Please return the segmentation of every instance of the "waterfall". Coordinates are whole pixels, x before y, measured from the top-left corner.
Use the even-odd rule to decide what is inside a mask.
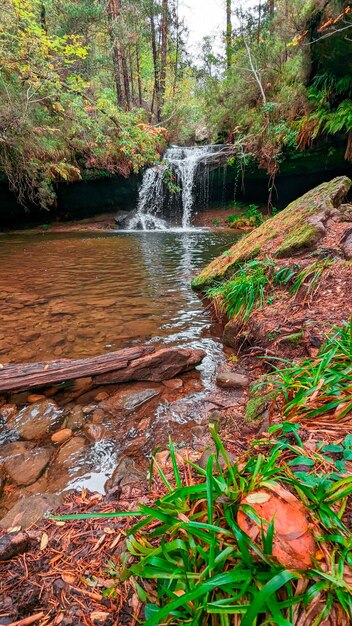
[[[167,187],[164,182],[165,170],[171,170],[174,176],[176,184],[180,189],[180,197],[182,213],[182,229],[188,229],[191,225],[192,210],[194,205],[196,181],[201,165],[203,165],[201,176],[203,177],[203,195],[205,199],[208,195],[209,175],[208,162],[223,153],[224,146],[210,145],[206,146],[186,147],[172,146],[166,151],[162,164],[148,168],[144,174],[142,183],[139,192],[139,199],[136,213],[128,224],[128,229],[157,230],[167,230],[169,226],[165,220],[160,218],[168,195]]]

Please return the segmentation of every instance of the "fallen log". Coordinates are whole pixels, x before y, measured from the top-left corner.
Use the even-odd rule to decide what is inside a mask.
[[[150,346],[144,346],[125,349],[99,356],[77,360],[64,359],[47,362],[0,366],[0,392],[17,391],[24,391],[34,387],[39,387],[54,383],[58,383],[89,376],[93,377],[93,385],[120,383],[134,381],[152,381],[156,382],[170,379],[199,365],[205,356],[205,352],[199,349],[171,348],[164,348],[157,350]]]
[[[138,359],[147,355],[155,352],[155,348],[150,346],[130,348],[94,357],[76,360],[64,359],[54,361],[0,366],[0,391],[20,391],[49,384],[62,382],[88,376],[96,376],[126,368],[132,363]]]

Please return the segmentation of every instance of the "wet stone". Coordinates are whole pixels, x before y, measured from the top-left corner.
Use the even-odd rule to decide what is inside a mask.
[[[8,426],[11,428],[21,437],[28,440],[32,440],[39,439],[51,431],[61,423],[63,410],[57,407],[57,405],[47,400],[42,401],[31,405],[21,410],[16,417],[8,422]]]
[[[216,384],[221,387],[226,389],[235,388],[247,388],[249,385],[249,381],[248,377],[242,374],[225,369],[218,373],[216,380]]]
[[[86,446],[86,438],[78,436],[71,439],[61,447],[55,460],[55,464],[63,465],[68,467],[72,467],[79,457],[80,457]]]
[[[84,425],[84,432],[88,439],[92,441],[97,441],[101,440],[104,436],[104,431],[103,427],[97,424],[91,423]]]
[[[16,484],[25,486],[33,483],[38,479],[45,469],[49,462],[53,453],[53,449],[51,446],[48,446],[26,451],[23,455],[8,459],[5,463],[4,467],[11,480],[15,482]]]
[[[61,500],[60,496],[52,494],[45,494],[41,495],[33,495],[19,500],[8,512],[0,522],[0,527],[5,529],[12,528],[19,526],[22,528],[27,528],[43,517],[46,513],[54,511],[60,504]]]
[[[137,409],[147,402],[160,395],[160,390],[155,388],[144,388],[136,391],[136,387],[132,387],[130,390],[118,391],[106,401],[101,403],[101,407],[111,412],[118,410],[123,410],[131,412]]]
[[[6,404],[1,407],[0,412],[0,417],[6,422],[12,419],[16,416],[17,412],[17,406],[14,404]]]
[[[74,430],[78,430],[83,427],[83,426],[85,422],[85,417],[83,413],[83,410],[81,406],[77,406],[72,409],[72,410],[66,420],[65,424],[67,428]]]
[[[171,390],[178,390],[182,388],[183,387],[183,383],[182,379],[176,378],[168,380],[164,381],[163,380],[163,385],[167,388]]]
[[[22,456],[27,452],[35,447],[35,445],[33,442],[25,441],[16,441],[14,442],[8,443],[4,445],[0,446],[0,464],[6,461],[9,459],[13,459],[17,457]]]
[[[46,396],[44,395],[40,395],[32,394],[28,396],[27,401],[28,403],[33,404],[41,401],[46,399]]]
[[[65,442],[71,438],[72,434],[72,430],[68,428],[67,428],[59,430],[52,435],[51,440],[53,443],[57,443],[60,444]]]

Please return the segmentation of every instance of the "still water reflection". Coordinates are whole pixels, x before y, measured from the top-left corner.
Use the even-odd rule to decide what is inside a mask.
[[[236,237],[232,232],[195,231],[191,232],[147,232],[95,235],[72,234],[0,236],[0,359],[1,363],[34,361],[64,357],[71,358],[87,357],[139,343],[172,344],[199,343],[211,324],[211,317],[196,294],[191,290],[190,283],[193,275],[210,260],[229,247]]]

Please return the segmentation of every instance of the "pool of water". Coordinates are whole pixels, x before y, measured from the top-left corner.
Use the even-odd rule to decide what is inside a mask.
[[[207,355],[198,371],[183,375],[182,388],[173,391],[158,383],[137,383],[111,386],[106,406],[95,401],[97,390],[93,389],[79,398],[78,405],[87,406],[86,422],[95,424],[100,433],[97,441],[90,441],[82,424],[75,433],[74,443],[81,442],[82,447],[61,463],[57,450],[43,476],[27,489],[32,493],[60,493],[71,488],[79,489],[84,487],[103,492],[106,480],[110,479],[118,462],[126,456],[145,464],[156,446],[166,446],[170,435],[175,442],[198,441],[201,448],[204,429],[200,425],[206,417],[206,398],[213,393],[216,366],[225,359],[220,338],[220,329],[215,325],[210,311],[190,286],[192,278],[203,266],[230,246],[236,240],[235,232],[194,231],[138,232],[91,235],[84,234],[0,235],[0,363],[36,361],[60,358],[76,358],[92,356],[135,344],[172,345],[204,348]],[[152,400],[133,411],[122,409],[124,393],[130,399],[147,388],[156,393]],[[63,387],[55,396],[55,401],[66,410],[72,410],[70,391]],[[0,431],[1,444],[19,438],[3,422]],[[40,446],[51,443],[49,434],[36,443]],[[95,408],[100,408],[102,415],[96,417]],[[6,500],[6,509],[14,503]],[[18,492],[8,496],[17,498]]]
[[[95,235],[80,234],[4,235],[0,237],[0,363],[37,361],[59,358],[78,358],[92,356],[136,344],[200,345],[208,340],[212,323],[211,314],[190,287],[191,280],[201,267],[230,246],[236,240],[233,232],[196,231],[183,232],[137,232]]]

